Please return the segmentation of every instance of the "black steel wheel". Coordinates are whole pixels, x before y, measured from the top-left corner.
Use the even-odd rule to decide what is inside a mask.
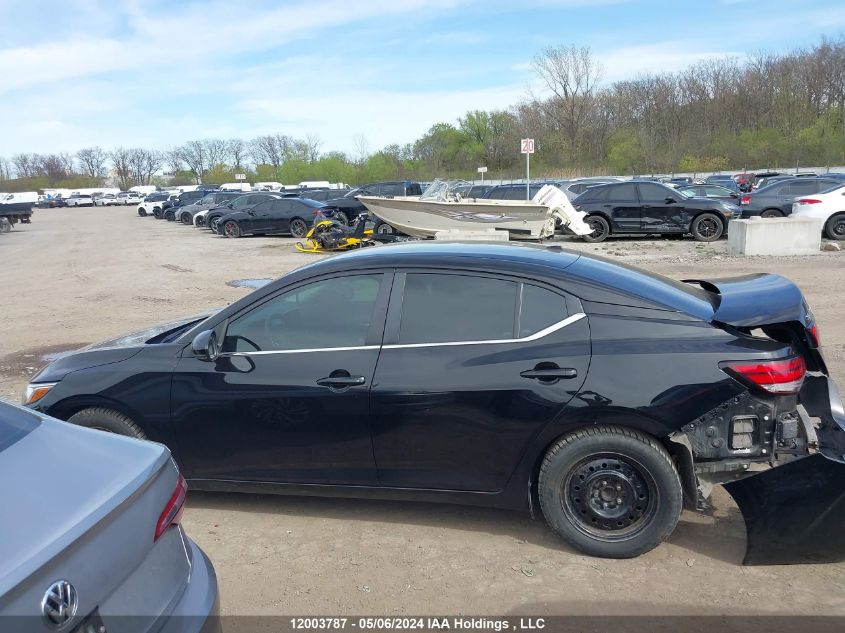
[[[586,217],[586,223],[593,231],[591,234],[583,236],[584,241],[594,243],[604,241],[610,234],[610,227],[608,222],[604,217],[597,215]]]
[[[724,232],[724,223],[715,213],[702,213],[693,220],[690,227],[690,231],[696,241],[706,242],[710,242],[718,240]]]
[[[391,225],[383,221],[379,221],[374,228],[374,233],[381,235],[392,235],[396,234],[395,228]]]
[[[304,238],[308,231],[308,228],[306,222],[300,218],[293,218],[290,222],[289,229],[292,236],[296,238]]]
[[[845,213],[837,213],[828,220],[825,226],[825,233],[828,238],[834,240],[845,240]]]
[[[223,233],[226,237],[233,238],[239,238],[241,235],[241,231],[239,225],[234,221],[227,221],[223,227]]]
[[[551,447],[544,458],[538,479],[538,492],[543,513],[552,529],[579,551],[596,556],[615,558],[627,558],[637,556],[652,549],[669,536],[676,526],[682,508],[683,496],[679,475],[668,452],[653,438],[627,427],[606,426],[580,430],[565,436]]]

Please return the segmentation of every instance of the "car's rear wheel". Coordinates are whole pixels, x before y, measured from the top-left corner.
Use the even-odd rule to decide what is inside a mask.
[[[825,234],[829,239],[836,240],[845,240],[845,213],[837,213],[830,218],[825,225]]]
[[[239,238],[241,235],[241,231],[239,225],[234,221],[227,221],[223,227],[223,233],[226,237],[233,238]]]
[[[761,217],[766,218],[777,218],[784,217],[785,214],[781,211],[777,209],[766,209],[761,213]]]
[[[308,229],[306,222],[300,218],[293,218],[290,222],[289,229],[292,236],[296,238],[304,238],[308,231]]]
[[[604,241],[610,234],[610,227],[608,222],[604,217],[597,215],[586,217],[586,223],[593,231],[588,235],[582,236],[585,241],[593,243]]]
[[[180,218],[182,223],[186,225],[189,225],[193,223],[193,220],[190,214],[186,213],[183,213]]]
[[[613,426],[600,426],[576,431],[562,438],[551,447],[543,460],[538,480],[538,492],[542,511],[551,528],[573,547],[589,555],[612,558],[628,558],[637,556],[654,548],[670,535],[676,526],[682,509],[683,495],[679,475],[667,451],[653,438],[629,428]]]
[[[718,240],[722,235],[724,231],[724,226],[723,222],[716,214],[710,213],[703,213],[695,218],[690,227],[690,232],[697,241],[706,242],[710,242]]]
[[[162,217],[162,210],[158,207],[154,207],[153,210],[153,214],[156,219],[161,219]]]
[[[89,428],[101,430],[121,435],[142,439],[146,439],[145,433],[127,416],[117,411],[111,409],[95,407],[85,409],[76,413],[68,419],[69,423]]]

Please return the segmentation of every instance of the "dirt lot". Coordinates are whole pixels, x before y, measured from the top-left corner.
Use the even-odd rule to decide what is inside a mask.
[[[845,564],[743,568],[744,530],[740,515],[727,494],[718,489],[710,515],[686,514],[669,542],[636,560],[610,561],[579,556],[558,541],[542,522],[517,513],[429,504],[192,493],[183,521],[188,531],[213,559],[220,583],[224,614],[399,614],[682,613],[803,613],[845,615]],[[248,291],[226,285],[235,279],[278,276],[316,257],[294,252],[292,240],[279,238],[225,239],[188,227],[136,216],[133,208],[38,210],[32,223],[0,237],[0,267],[3,279],[0,312],[5,329],[0,361],[0,396],[17,399],[28,378],[49,354],[231,302]],[[596,246],[572,241],[573,248],[601,253],[678,278],[725,276],[756,271],[779,272],[799,283],[818,317],[826,355],[838,384],[845,385],[845,337],[841,293],[845,277],[845,252],[798,258],[728,258],[725,241],[703,246],[688,240],[618,239]]]

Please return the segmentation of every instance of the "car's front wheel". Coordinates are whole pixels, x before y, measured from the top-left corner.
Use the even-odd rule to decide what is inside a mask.
[[[587,225],[592,229],[592,233],[583,236],[584,241],[593,243],[604,241],[610,234],[610,226],[608,222],[604,217],[597,215],[587,217],[586,221]]]
[[[828,238],[834,240],[845,240],[845,213],[837,213],[830,218],[825,225],[825,233]]]
[[[632,558],[653,549],[670,535],[678,522],[682,508],[683,496],[679,475],[667,451],[653,438],[629,428],[613,426],[600,426],[576,431],[562,438],[549,449],[542,463],[538,480],[538,492],[542,511],[551,528],[576,549],[589,555],[611,558]]]
[[[693,236],[695,240],[703,242],[710,242],[718,240],[722,235],[724,231],[724,225],[722,221],[716,214],[710,213],[702,213],[694,219],[690,227],[690,232]]]
[[[307,225],[305,221],[299,218],[295,218],[290,221],[290,225],[289,229],[292,236],[296,238],[304,238],[308,231]]]
[[[223,233],[226,237],[233,238],[239,238],[241,235],[241,231],[239,225],[234,221],[227,221],[223,227]]]
[[[140,217],[146,217],[147,215],[147,213],[145,209],[143,208],[138,208],[137,212]]]
[[[85,409],[76,413],[68,419],[70,423],[89,428],[101,430],[121,435],[142,439],[146,439],[145,433],[127,416],[115,410],[104,408],[96,407]]]

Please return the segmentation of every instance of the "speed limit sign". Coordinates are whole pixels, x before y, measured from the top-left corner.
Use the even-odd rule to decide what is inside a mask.
[[[529,138],[527,139],[521,139],[521,153],[526,154],[530,154],[534,153],[534,139]]]

